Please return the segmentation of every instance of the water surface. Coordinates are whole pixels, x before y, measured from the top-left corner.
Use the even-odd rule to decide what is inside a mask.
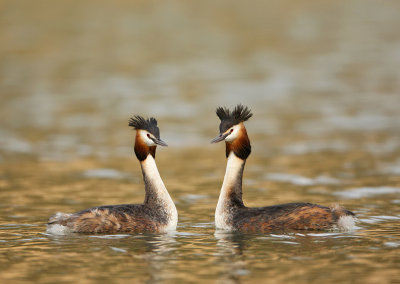
[[[395,283],[400,281],[400,79],[400,33],[397,1],[352,1],[326,3],[307,1],[302,3],[253,1],[240,3],[204,1],[155,3],[144,1],[110,3],[62,1],[3,1],[0,6],[0,181],[0,281],[15,283],[33,282],[44,283],[144,282],[285,283]],[[213,217],[225,168],[224,146],[208,144],[218,131],[218,118],[213,114],[217,105],[233,106],[240,102],[249,106],[255,115],[246,123],[253,151],[246,165],[244,181],[244,203],[249,206],[262,206],[288,202],[305,201],[328,205],[339,203],[357,214],[359,221],[354,232],[304,232],[253,234],[215,233]],[[127,125],[129,117],[135,114],[158,117],[162,137],[170,146],[156,150],[158,167],[179,212],[179,225],[175,234],[99,235],[56,236],[45,233],[45,224],[49,216],[58,211],[72,212],[99,205],[142,202],[144,197],[141,173],[133,151],[133,132]]]

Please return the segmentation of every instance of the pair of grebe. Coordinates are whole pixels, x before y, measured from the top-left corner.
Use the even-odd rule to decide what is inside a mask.
[[[327,230],[336,228],[342,230],[352,230],[355,218],[353,213],[338,206],[334,207],[327,207],[309,203],[291,203],[264,207],[250,208],[245,206],[242,199],[242,180],[245,163],[251,152],[250,140],[243,122],[249,119],[252,115],[249,109],[241,105],[237,105],[232,112],[226,108],[219,107],[216,112],[221,122],[219,128],[221,133],[210,142],[214,143],[225,141],[226,147],[227,166],[215,214],[215,228],[232,231],[259,232],[297,230]],[[136,156],[140,162],[145,186],[145,199],[143,204],[133,204],[115,205],[95,207],[72,214],[58,213],[50,218],[47,229],[50,233],[63,234],[68,232],[85,233],[128,233],[151,232],[166,232],[176,230],[178,215],[176,208],[159,174],[155,161],[156,145],[168,146],[161,140],[156,118],[145,119],[140,116],[135,116],[129,120],[129,125],[137,129],[134,148]]]

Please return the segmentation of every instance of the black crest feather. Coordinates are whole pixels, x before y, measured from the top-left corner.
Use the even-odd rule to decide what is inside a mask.
[[[133,127],[137,130],[145,130],[149,132],[159,139],[160,137],[160,133],[159,129],[157,125],[157,120],[153,117],[146,119],[141,116],[137,115],[129,119],[129,126]]]
[[[216,109],[216,113],[218,117],[219,117],[221,121],[220,128],[220,132],[222,133],[224,132],[234,125],[235,125],[241,122],[247,121],[253,115],[248,107],[241,104],[238,104],[234,109],[232,112],[227,108],[225,107],[219,107]]]

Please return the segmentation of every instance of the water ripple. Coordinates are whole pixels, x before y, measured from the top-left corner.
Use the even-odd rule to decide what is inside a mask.
[[[351,199],[355,199],[373,197],[379,195],[391,194],[395,194],[400,193],[400,188],[396,187],[383,186],[381,187],[363,187],[351,189],[350,190],[338,191],[334,192],[333,194],[342,198]]]
[[[270,173],[266,175],[266,178],[270,180],[282,182],[288,182],[296,185],[305,186],[309,186],[319,184],[339,184],[340,180],[331,177],[323,176],[319,176],[315,178],[310,178],[298,175],[285,173]]]

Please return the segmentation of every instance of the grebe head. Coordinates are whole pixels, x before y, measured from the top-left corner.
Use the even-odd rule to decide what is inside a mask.
[[[152,154],[153,157],[155,157],[155,150],[157,145],[164,146],[168,146],[165,142],[160,139],[160,133],[159,129],[157,125],[157,120],[153,117],[146,119],[140,116],[136,115],[129,120],[129,126],[133,127],[137,130],[135,142],[135,153],[138,159],[142,161],[147,158],[148,154]]]
[[[245,126],[244,126],[243,122],[249,119],[252,115],[252,114],[249,108],[240,104],[235,107],[232,113],[228,108],[218,107],[216,111],[217,116],[220,118],[221,122],[219,128],[220,134],[211,141],[211,143],[216,143],[222,141],[226,141],[226,155],[228,156],[232,150],[239,158],[246,159],[249,155],[251,151],[250,143]]]

